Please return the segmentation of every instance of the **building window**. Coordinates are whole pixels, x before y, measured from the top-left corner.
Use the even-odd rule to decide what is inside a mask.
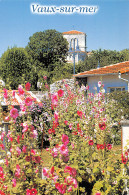
[[[109,89],[108,87],[108,92],[111,92],[109,93],[116,91],[125,91],[125,87],[110,87]]]

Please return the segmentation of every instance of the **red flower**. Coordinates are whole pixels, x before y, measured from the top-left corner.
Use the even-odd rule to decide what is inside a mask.
[[[4,192],[0,190],[0,195],[5,195],[5,193]]]
[[[104,122],[99,124],[99,128],[102,130],[105,130],[106,126],[106,124]]]
[[[32,188],[31,191],[31,195],[36,195],[37,194],[37,190],[34,188]]]
[[[30,89],[31,85],[28,81],[25,86],[25,88],[28,92]]]
[[[59,97],[62,97],[64,94],[64,92],[61,88],[59,91],[58,89],[58,93],[57,91]]]
[[[25,100],[25,104],[28,106],[31,106],[33,100],[29,97],[28,96]]]
[[[128,158],[123,156],[123,153],[121,156],[122,163],[125,164],[127,163],[128,159]]]
[[[112,145],[111,144],[107,144],[107,149],[110,150],[112,149]]]
[[[35,159],[35,163],[40,163],[41,159],[40,156],[36,156]]]
[[[88,144],[89,142],[89,145],[93,146],[92,145],[94,144],[93,140],[89,140]]]
[[[82,119],[83,112],[81,111],[77,111],[78,117],[79,115]]]

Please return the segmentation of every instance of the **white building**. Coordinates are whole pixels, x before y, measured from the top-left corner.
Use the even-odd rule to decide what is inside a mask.
[[[82,32],[74,30],[70,30],[72,31],[64,32],[62,33],[64,38],[66,38],[69,44],[69,49],[72,51],[68,54],[67,59],[67,61],[73,63],[74,46],[74,40],[75,42],[75,63],[78,63],[80,61],[84,61],[86,56],[86,34]]]
[[[104,88],[106,93],[116,91],[122,91],[126,90],[129,91],[129,61],[125,61],[127,62],[123,62],[107,66],[95,69],[89,70],[91,71],[87,71],[80,73],[76,74],[75,77],[79,82],[85,84],[83,85],[88,85],[91,92],[95,93],[94,87],[97,87],[98,81],[102,81],[103,85],[104,83]],[[97,90],[99,91],[99,87]]]

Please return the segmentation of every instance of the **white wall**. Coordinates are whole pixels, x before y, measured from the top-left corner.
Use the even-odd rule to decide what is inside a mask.
[[[97,89],[99,92],[98,81],[102,81],[103,85],[104,83],[104,87],[106,94],[108,91],[108,87],[125,87],[125,90],[128,90],[127,86],[127,82],[123,81],[118,78],[118,75],[108,75],[104,76],[92,76],[87,78],[87,84],[89,85],[90,89],[90,91],[94,93],[96,91],[92,88],[97,87]],[[129,80],[129,74],[127,75],[123,74],[121,77]]]

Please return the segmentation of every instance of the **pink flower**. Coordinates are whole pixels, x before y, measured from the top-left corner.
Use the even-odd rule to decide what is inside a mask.
[[[62,141],[66,146],[69,142],[69,139],[67,135],[63,134],[62,137]]]
[[[64,170],[65,174],[67,171],[71,176],[72,174],[72,167],[68,166],[66,166]]]
[[[47,76],[43,76],[43,79],[46,80],[47,78]]]
[[[58,104],[58,99],[57,95],[53,94],[51,98],[52,98],[52,104],[55,106],[59,105]]]
[[[32,195],[31,192],[31,190],[27,189],[26,191],[26,195]]]
[[[22,152],[25,153],[26,153],[27,146],[23,145]]]
[[[7,99],[8,97],[7,90],[8,92],[8,90],[4,88],[3,90],[4,92],[4,98]]]
[[[34,101],[29,97],[28,96],[25,100],[26,107],[27,106],[31,106],[32,105],[32,101]]]
[[[20,155],[21,151],[22,150],[18,147],[17,146],[16,150],[18,154],[18,157]]]
[[[0,178],[3,178],[4,176],[3,169],[4,168],[0,167]]]
[[[20,136],[18,134],[17,139],[18,144],[20,144]]]
[[[15,177],[20,178],[21,174],[20,176],[21,173],[21,170],[19,165],[17,164],[16,166]]]
[[[25,88],[28,92],[30,89],[31,85],[28,81],[25,86]]]
[[[19,95],[24,95],[25,92],[24,91],[22,85],[19,85],[18,88]]]
[[[33,149],[31,149],[31,154],[35,155],[36,153],[37,152]]]
[[[58,89],[58,93],[57,91],[59,97],[62,97],[64,94],[64,92],[61,88],[59,91]]]
[[[100,194],[102,193],[99,192],[95,193],[95,195],[102,195]]]
[[[102,130],[105,130],[106,126],[105,122],[103,122],[99,124],[99,128]]]
[[[48,171],[50,171],[46,168],[43,168],[43,174],[45,177],[49,177]]]
[[[10,116],[14,119],[16,119],[19,115],[18,110],[16,108],[12,108],[10,111]]]
[[[68,156],[68,149],[66,145],[64,144],[62,144],[59,149],[60,153],[65,156]]]
[[[66,126],[68,123],[68,121],[65,120],[64,123]]]
[[[29,124],[23,123],[23,127],[24,127],[22,131],[23,133],[28,131],[29,128],[28,125]]]
[[[55,111],[54,116],[56,122],[57,122],[59,118],[58,115],[57,111]]]
[[[98,81],[98,87],[101,87],[102,84],[101,81]]]
[[[14,177],[12,180],[13,184],[11,185],[14,187],[16,187],[16,179]]]
[[[61,184],[57,183],[55,184],[56,190],[57,188],[60,194],[65,194],[67,186],[65,184]]]
[[[94,144],[93,140],[89,140],[88,144],[92,146]]]
[[[58,156],[58,152],[57,148],[54,147],[51,151],[51,153],[54,158]]]

